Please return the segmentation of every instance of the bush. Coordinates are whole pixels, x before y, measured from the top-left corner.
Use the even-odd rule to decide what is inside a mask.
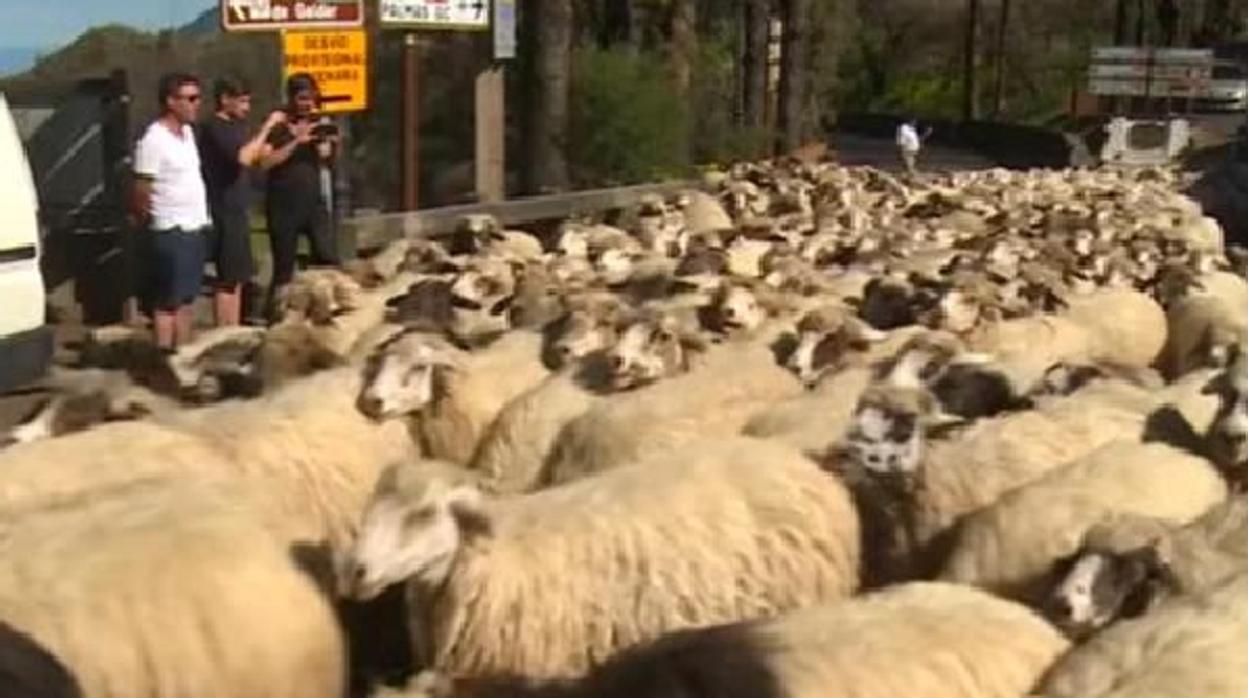
[[[570,146],[568,151],[574,184],[579,187],[606,186],[644,182],[687,174],[689,165],[690,111],[675,90],[664,62],[653,54],[632,52],[622,49],[579,48],[575,51],[570,110]]]

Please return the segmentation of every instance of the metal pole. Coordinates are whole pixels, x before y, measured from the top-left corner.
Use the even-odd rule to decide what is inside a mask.
[[[404,37],[402,57],[402,120],[401,129],[402,143],[401,152],[402,194],[401,201],[403,210],[413,211],[419,208],[419,92],[419,71],[420,49],[417,35],[408,32]]]

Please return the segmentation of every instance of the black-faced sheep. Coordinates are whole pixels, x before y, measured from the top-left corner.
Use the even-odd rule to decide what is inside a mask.
[[[1248,571],[1248,499],[1241,494],[1214,507],[1184,527],[1160,518],[1125,514],[1108,518],[1087,531],[1075,552],[1053,563],[1049,591],[1039,604],[1054,623],[1074,638],[1085,638],[1117,620],[1140,617],[1169,597],[1204,593],[1229,578]]]
[[[776,618],[676,633],[612,659],[581,680],[557,685],[518,685],[518,681],[450,680],[430,672],[416,678],[409,692],[380,695],[409,698],[684,698],[894,698],[901,695],[929,698],[1019,698],[1067,648],[1066,641],[1026,608],[965,587],[928,583],[904,585],[843,602],[812,607]]]
[[[310,578],[292,564],[289,552],[254,516],[261,509],[245,504],[247,492],[170,481],[135,483],[31,509],[8,510],[0,523],[0,620],[39,642],[64,663],[87,696],[131,696],[340,698],[345,687],[342,641],[329,606]]]
[[[989,506],[967,516],[960,523],[941,579],[972,585],[1030,604],[1039,604],[1054,562],[1076,552],[1087,531],[1103,519],[1124,514],[1148,515],[1183,525],[1195,519],[1226,498],[1227,489],[1217,470],[1207,461],[1162,444],[1120,442],[1109,445],[1006,494]]]
[[[1210,698],[1238,698],[1248,694],[1248,574],[1242,574],[1203,594],[1175,597],[1141,618],[1124,621],[1110,627],[1059,660],[1047,673],[1034,695],[1040,698],[1186,698],[1193,695]]]
[[[1217,413],[1206,435],[1210,455],[1236,489],[1241,490],[1248,486],[1248,351],[1238,346],[1233,348],[1231,364],[1226,370],[1215,377],[1205,388],[1205,392],[1216,396],[1219,402]]]
[[[672,631],[772,615],[848,596],[858,587],[858,523],[846,491],[807,459],[779,444],[738,438],[700,443],[574,483],[520,497],[485,502],[478,488],[439,476],[389,479],[410,482],[408,488],[381,487],[362,523],[350,573],[354,595],[366,598],[392,584],[408,581],[430,667],[453,676],[572,678],[619,652]]]

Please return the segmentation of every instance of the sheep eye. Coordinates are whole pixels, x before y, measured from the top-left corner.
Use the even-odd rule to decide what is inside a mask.
[[[436,515],[436,511],[432,506],[428,506],[408,513],[404,516],[403,527],[409,529],[426,525],[432,521]]]

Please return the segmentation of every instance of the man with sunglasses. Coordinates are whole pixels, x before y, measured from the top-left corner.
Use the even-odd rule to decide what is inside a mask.
[[[145,305],[152,315],[157,346],[168,351],[191,341],[194,321],[193,304],[201,291],[205,258],[205,237],[211,226],[205,185],[201,173],[201,162],[193,128],[201,101],[200,83],[193,75],[174,73],[160,78],[158,93],[161,114],[147,129],[136,148],[133,210],[136,220],[147,229],[143,258],[144,296]]]

